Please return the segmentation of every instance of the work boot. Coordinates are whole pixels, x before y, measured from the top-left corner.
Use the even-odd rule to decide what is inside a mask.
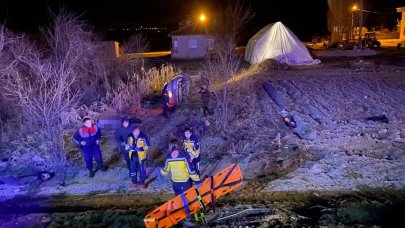
[[[140,184],[134,183],[136,184],[132,184],[128,187],[131,189],[135,188]]]
[[[89,178],[93,178],[95,174],[95,172],[91,170],[89,172]]]

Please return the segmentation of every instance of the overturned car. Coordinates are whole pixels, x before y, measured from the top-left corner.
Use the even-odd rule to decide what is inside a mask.
[[[188,100],[191,82],[191,79],[189,74],[181,74],[176,76],[171,80],[165,84],[164,85],[162,89],[163,111],[164,109],[165,116],[167,111],[172,110],[178,105]]]

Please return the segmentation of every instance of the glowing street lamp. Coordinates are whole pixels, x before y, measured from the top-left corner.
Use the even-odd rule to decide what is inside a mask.
[[[207,17],[203,14],[201,14],[199,18],[199,19],[201,22],[205,22],[206,18]]]

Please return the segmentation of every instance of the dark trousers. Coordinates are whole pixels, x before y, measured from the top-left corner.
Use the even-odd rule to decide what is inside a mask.
[[[199,176],[200,174],[200,156],[197,156],[199,157],[193,159],[191,163],[190,163],[192,171],[195,171]]]
[[[144,184],[146,175],[146,170],[145,166],[146,160],[145,160],[140,163],[138,159],[138,157],[134,156],[133,157],[131,161],[131,178],[132,184],[134,184],[138,183],[137,172],[139,171],[140,176],[140,180],[139,182],[140,184]]]
[[[175,193],[176,196],[188,190],[188,189],[192,187],[192,182],[190,178],[187,182],[173,182],[173,189]]]
[[[124,146],[121,146],[119,149],[119,151],[125,161],[127,165],[128,170],[131,171],[131,161],[129,157],[129,154],[127,150],[126,151]]]
[[[166,106],[168,105],[164,103],[163,106],[163,113],[162,113],[164,117],[169,118],[169,111],[170,111],[168,106]]]
[[[95,145],[95,146],[88,147],[84,147],[82,148],[84,160],[86,165],[86,168],[91,171],[93,171],[93,156],[96,162],[99,167],[103,167],[103,164],[101,151],[99,145]]]

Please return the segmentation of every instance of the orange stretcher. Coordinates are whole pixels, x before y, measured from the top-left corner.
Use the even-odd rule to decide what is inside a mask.
[[[175,197],[145,216],[144,221],[146,228],[166,228],[174,226],[183,220],[190,217],[193,214],[210,204],[215,205],[215,201],[221,196],[240,186],[243,180],[242,173],[238,164],[233,164],[218,172],[218,173],[213,176],[206,178],[201,184],[193,186],[182,194]]]

